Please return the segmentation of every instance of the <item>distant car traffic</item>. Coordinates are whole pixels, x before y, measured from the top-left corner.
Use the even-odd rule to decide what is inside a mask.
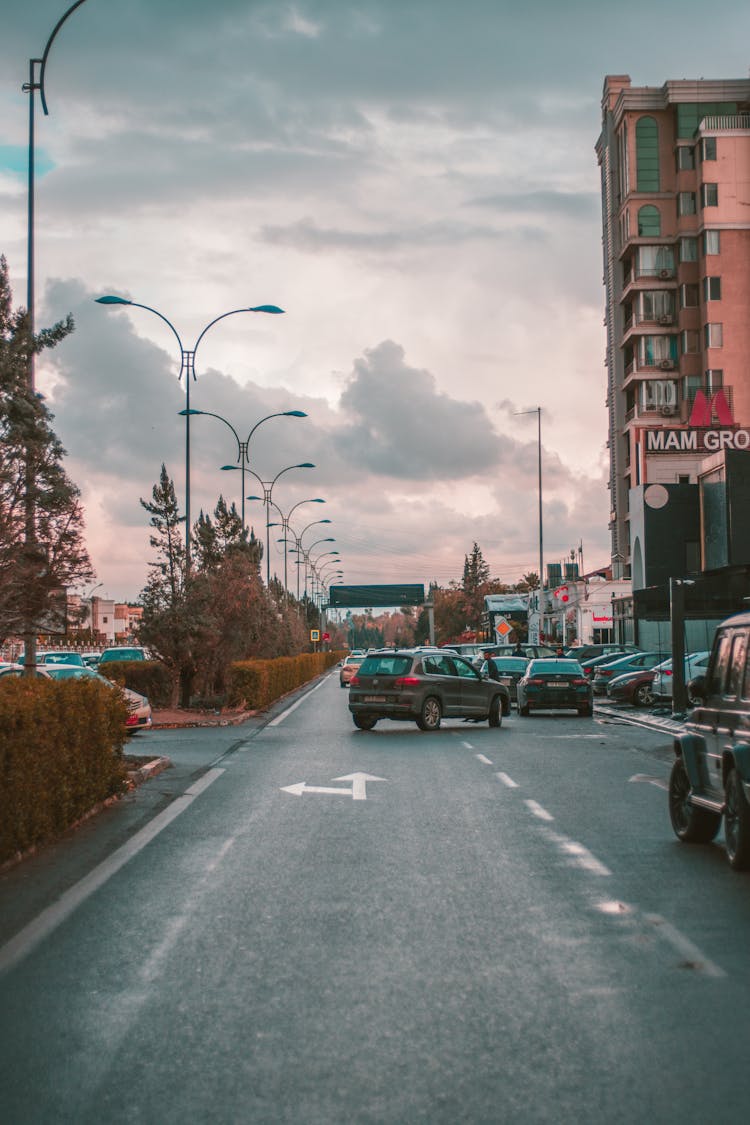
[[[352,677],[353,677],[365,658],[365,654],[351,654],[345,657],[340,667],[340,687],[344,688],[348,687]]]
[[[501,727],[502,715],[510,713],[510,693],[505,685],[482,677],[469,661],[447,650],[395,649],[369,653],[350,683],[349,706],[355,726],[363,730],[371,730],[381,718],[412,721],[423,731],[436,731],[444,718],[462,718],[488,722],[491,727]]]
[[[575,709],[580,716],[591,716],[593,712],[593,693],[590,681],[586,677],[580,664],[576,661],[564,658],[530,660],[524,675],[517,683],[517,700],[519,716],[528,717],[531,710]]]
[[[593,690],[595,695],[606,695],[608,683],[617,676],[632,672],[636,673],[653,668],[667,658],[665,652],[642,652],[614,658],[611,662],[600,664],[595,668],[592,681]]]

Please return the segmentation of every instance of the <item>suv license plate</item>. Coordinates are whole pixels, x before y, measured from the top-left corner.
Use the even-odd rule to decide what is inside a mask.
[[[386,697],[382,695],[369,695],[364,697],[364,703],[382,703],[386,702]]]

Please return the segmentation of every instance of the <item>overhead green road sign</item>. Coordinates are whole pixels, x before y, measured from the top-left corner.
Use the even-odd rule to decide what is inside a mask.
[[[395,584],[393,585],[350,585],[329,586],[329,607],[334,608],[379,608],[422,605],[425,601],[424,584]]]

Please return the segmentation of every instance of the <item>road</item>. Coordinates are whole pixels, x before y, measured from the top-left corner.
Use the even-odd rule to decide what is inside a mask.
[[[729,871],[720,845],[697,849],[678,844],[669,828],[665,789],[672,753],[664,734],[604,721],[562,716],[511,717],[499,728],[451,721],[433,734],[385,721],[370,733],[353,729],[336,670],[271,721],[228,730],[151,732],[154,747],[169,748],[178,766],[49,851],[0,878],[0,1120],[11,1125],[41,1122],[501,1123],[733,1122],[747,1117],[748,1080],[746,1076],[748,880]]]

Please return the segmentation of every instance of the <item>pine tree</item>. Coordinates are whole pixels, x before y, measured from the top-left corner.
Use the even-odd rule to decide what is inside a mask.
[[[62,463],[66,453],[51,427],[52,415],[29,384],[28,374],[31,357],[59,344],[74,328],[71,316],[32,337],[26,310],[13,310],[7,263],[0,255],[0,637],[19,632],[28,637],[43,628],[58,627],[64,623],[64,603],[58,596],[67,587],[91,580],[93,573],[83,538],[83,520],[79,490],[68,477]]]

